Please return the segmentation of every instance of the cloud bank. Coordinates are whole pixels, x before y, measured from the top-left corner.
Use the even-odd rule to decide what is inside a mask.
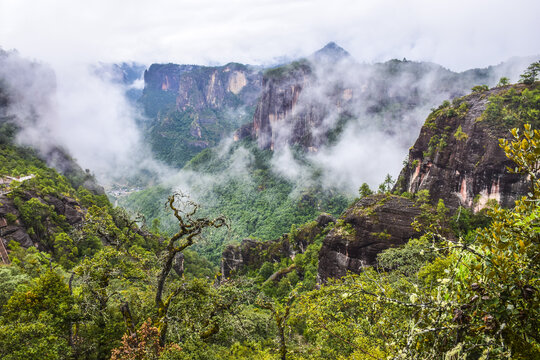
[[[156,1],[133,0],[128,3],[116,1],[98,0],[83,3],[66,0],[0,0],[0,46],[19,49],[24,54],[56,64],[71,62],[106,62],[137,61],[145,63],[163,62],[207,64],[222,64],[232,61],[247,63],[274,63],[284,56],[296,57],[308,55],[329,41],[335,41],[349,50],[356,59],[367,62],[381,61],[391,58],[406,58],[421,61],[433,61],[457,71],[501,62],[512,56],[540,55],[540,23],[537,15],[540,11],[540,2],[533,0],[481,0],[477,1],[459,0],[432,1],[428,0],[338,0],[330,2],[323,0],[236,0],[224,2],[207,0]]]
[[[16,140],[21,144],[32,146],[45,155],[54,147],[60,147],[68,150],[69,154],[84,168],[91,170],[103,185],[107,185],[145,174],[150,177],[163,176],[170,171],[167,167],[154,160],[142,137],[136,122],[140,116],[126,98],[124,87],[100,77],[89,67],[83,65],[60,68],[55,71],[45,64],[29,61],[12,52],[4,54],[0,59],[0,76],[11,95],[8,115],[14,115],[16,124],[21,128]]]

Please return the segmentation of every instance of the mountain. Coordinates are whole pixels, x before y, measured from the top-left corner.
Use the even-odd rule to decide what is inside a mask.
[[[347,51],[334,42],[330,42],[310,56],[314,62],[337,62],[342,60],[346,58],[350,58],[351,56]]]
[[[454,209],[461,206],[479,211],[487,205],[491,199],[506,207],[512,206],[517,199],[527,193],[529,186],[528,181],[521,176],[507,172],[506,169],[514,167],[512,161],[507,159],[503,151],[499,146],[499,138],[511,138],[510,127],[521,127],[525,121],[537,128],[540,123],[535,115],[540,109],[537,97],[539,91],[538,84],[530,86],[519,84],[475,92],[470,95],[445,102],[430,115],[421,130],[420,135],[409,152],[407,165],[402,170],[395,188],[398,193],[406,192],[416,193],[422,190],[428,190],[434,200],[443,199],[447,205]]]
[[[539,320],[540,183],[537,176],[540,153],[540,83],[474,87],[472,94],[444,102],[428,116],[393,189],[390,175],[373,195],[367,184],[361,185],[360,198],[351,202],[325,182],[324,172],[332,166],[314,162],[314,154],[325,153],[325,143],[315,152],[305,152],[308,142],[283,142],[276,136],[272,147],[261,148],[253,135],[200,151],[168,183],[137,193],[140,204],[150,204],[154,212],[153,234],[135,224],[145,220],[130,218],[125,210],[112,207],[106,196],[85,189],[92,175],[71,164],[70,157],[49,142],[39,151],[18,145],[20,126],[37,124],[51,89],[47,70],[41,75],[37,64],[0,64],[0,72],[0,305],[0,358],[10,360],[32,358],[116,360],[131,358],[173,359],[351,359],[536,358],[540,357]],[[388,135],[404,130],[391,114],[406,113],[406,102],[397,101],[389,108],[374,100],[370,119]],[[205,210],[175,189],[189,177],[198,199],[215,207]],[[305,110],[296,108],[318,74],[314,66],[309,79],[293,102],[293,113],[286,115],[282,122]],[[346,151],[357,157],[371,149],[348,147],[332,159],[354,167]],[[211,256],[222,253],[221,271],[189,249],[198,249]],[[159,235],[159,220],[166,221],[165,212],[171,216],[174,236]],[[363,166],[388,167],[375,153]],[[376,152],[393,151],[388,142],[371,142]],[[381,89],[391,99],[415,99],[410,95]],[[505,155],[515,160],[513,167],[498,149],[498,136],[503,137]],[[522,195],[511,210],[493,205],[496,200],[505,206]],[[524,175],[507,176],[505,164]],[[346,118],[341,135],[348,135],[351,118]],[[360,132],[353,132],[353,142],[366,141]],[[333,146],[332,134],[338,138],[339,130],[327,134],[328,146]],[[287,70],[304,72],[302,61]],[[325,111],[332,111],[336,97],[330,97]],[[164,211],[160,197],[172,194]],[[47,166],[55,161],[66,176]],[[393,61],[397,68],[417,65]],[[229,219],[215,211],[229,210]],[[17,78],[23,86],[9,87]],[[262,239],[243,236],[258,233]]]
[[[427,226],[432,226],[441,219],[435,220],[437,216],[447,217],[441,231],[449,238],[457,238],[476,226],[486,225],[489,221],[484,210],[495,202],[504,207],[512,207],[516,200],[530,192],[530,181],[523,175],[509,173],[507,168],[515,168],[499,145],[499,139],[511,139],[510,129],[530,122],[534,129],[540,127],[538,115],[540,111],[540,81],[530,85],[519,84],[494,88],[478,87],[469,95],[445,101],[428,116],[391,193],[370,195],[356,200],[323,232],[320,226],[316,232],[309,231],[300,237],[302,246],[297,245],[295,235],[287,234],[264,245],[250,240],[243,241],[240,245],[230,246],[224,251],[222,266],[224,275],[262,266],[264,261],[282,262],[285,257],[293,258],[299,253],[304,253],[308,245],[318,243],[318,262],[317,279],[323,282],[330,278],[340,278],[349,272],[360,273],[367,267],[377,265],[380,254],[386,250],[407,244],[411,239],[420,237]],[[261,258],[254,249],[263,249],[268,258]],[[314,223],[309,223],[299,229],[313,229]]]
[[[143,96],[138,100],[148,119],[143,130],[147,139],[158,158],[173,166],[180,168],[203,149],[213,146],[234,131],[234,139],[254,138],[262,150],[291,145],[315,153],[325,146],[337,142],[344,128],[353,124],[358,128],[382,131],[396,137],[396,141],[405,149],[415,138],[422,120],[432,107],[446,99],[465,95],[473,86],[486,84],[493,87],[502,75],[513,79],[526,67],[527,59],[515,58],[501,64],[483,69],[473,69],[460,73],[453,72],[436,64],[395,59],[383,63],[367,64],[358,63],[348,52],[332,41],[308,57],[279,66],[267,69],[234,63],[215,67],[168,64],[153,64],[145,71]]]
[[[213,146],[252,117],[254,107],[260,92],[261,73],[259,68],[235,63],[231,63],[223,66],[211,67],[193,65],[153,64],[144,72],[144,90],[139,102],[149,120],[145,129],[146,137],[157,157],[176,167],[181,167],[194,156],[204,149]]]
[[[370,64],[358,64],[347,52],[333,42],[309,57],[265,71],[262,82],[262,92],[256,108],[252,123],[241,128],[235,134],[235,140],[250,136],[256,139],[260,148],[269,149],[291,145],[299,146],[309,151],[314,152],[336,140],[347,123],[354,123],[365,128],[376,128],[391,135],[398,135],[401,143],[405,144],[414,141],[415,131],[410,131],[420,124],[410,116],[417,117],[429,108],[447,99],[464,95],[475,85],[487,84],[493,86],[500,76],[515,76],[515,68],[523,59],[516,59],[509,63],[483,69],[475,69],[460,73],[455,73],[436,64],[403,60],[391,60],[384,63]]]

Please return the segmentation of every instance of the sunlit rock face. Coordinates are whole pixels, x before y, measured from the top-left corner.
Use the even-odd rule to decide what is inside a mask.
[[[239,105],[234,102],[244,105],[254,105],[260,92],[261,73],[256,69],[245,65],[232,63],[224,66],[211,67],[192,65],[162,64],[154,64],[144,73],[145,89],[146,93],[156,91],[167,92],[174,96],[175,105],[177,110],[185,110],[189,108],[200,110],[207,108],[218,108]]]
[[[387,194],[389,195],[374,195],[363,198],[347,209],[335,226],[324,239],[319,255],[319,264],[318,275],[320,280],[324,282],[329,278],[340,278],[349,272],[358,273],[362,271],[364,267],[376,264],[377,254],[386,249],[404,244],[413,237],[419,235],[411,225],[415,218],[420,214],[420,210],[415,202],[405,198]]]
[[[501,88],[476,94],[472,94],[430,116],[423,127],[417,140],[410,150],[407,164],[402,170],[394,191],[416,193],[422,190],[428,190],[433,202],[443,199],[446,205],[455,209],[460,205],[478,211],[487,206],[489,201],[493,200],[505,207],[511,207],[517,198],[527,193],[529,184],[525,177],[507,172],[507,167],[514,167],[513,162],[508,159],[499,145],[499,138],[511,138],[508,127],[488,125],[481,117],[487,105],[489,97],[505,89]],[[462,105],[462,110],[451,111],[451,107],[456,109]]]
[[[145,130],[153,151],[158,158],[173,166],[181,167],[194,156],[204,149],[215,145],[246,123],[251,122],[254,109],[261,91],[262,72],[260,68],[236,63],[232,63],[222,66],[207,66],[164,64],[153,64],[144,74],[144,90],[139,102],[143,107],[147,120]]]
[[[321,145],[327,143],[329,133],[335,129],[341,117],[350,116],[350,106],[354,97],[354,90],[347,87],[340,79],[333,82],[316,75],[319,64],[306,61],[300,61],[284,67],[268,71],[263,79],[261,96],[254,113],[252,135],[256,138],[260,148],[273,150],[288,145],[298,145],[309,151],[317,151]]]

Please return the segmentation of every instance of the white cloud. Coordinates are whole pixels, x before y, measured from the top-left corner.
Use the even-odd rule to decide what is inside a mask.
[[[254,63],[267,63],[285,55],[296,56],[309,54],[329,41],[334,40],[352,53],[357,59],[368,62],[405,57],[416,60],[430,60],[456,70],[495,64],[515,55],[540,54],[540,22],[536,19],[540,9],[540,2],[533,0],[482,0],[476,1],[380,0],[364,1],[346,0],[324,1],[320,0],[302,1],[279,0],[275,1],[245,0],[217,1],[213,0],[151,1],[136,0],[128,1],[95,0],[86,3],[67,0],[0,0],[0,46],[19,49],[22,54],[54,63],[134,60],[145,63],[158,62],[195,63],[223,63],[231,61]]]

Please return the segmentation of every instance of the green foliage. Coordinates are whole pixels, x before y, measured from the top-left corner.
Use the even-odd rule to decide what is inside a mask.
[[[512,173],[521,173],[527,175],[531,182],[531,196],[536,198],[540,197],[540,184],[539,180],[540,164],[540,131],[532,128],[530,124],[525,124],[523,134],[520,136],[520,130],[516,128],[512,129],[511,132],[514,138],[514,142],[503,139],[500,140],[500,146],[505,152],[507,156],[516,164],[516,168],[508,168],[507,170]]]
[[[48,324],[48,320],[47,316],[42,316],[40,321],[4,325],[0,323],[0,356],[5,360],[18,360],[22,359],[35,360],[47,359],[58,360],[69,359],[70,351],[66,338],[58,335],[54,328]]]
[[[373,191],[370,189],[368,184],[367,183],[363,183],[360,187],[359,190],[359,194],[360,198],[362,198],[373,194]]]
[[[396,248],[392,248],[382,251],[377,257],[377,262],[380,267],[384,269],[397,271],[397,272],[406,276],[411,276],[418,272],[421,268],[434,260],[436,256],[431,246],[432,244],[428,237],[423,236],[419,239],[412,239],[407,244],[402,247]]]
[[[15,223],[17,219],[17,217],[16,215],[11,213],[7,213],[5,217],[6,219],[6,220],[10,225]]]
[[[31,278],[20,269],[14,266],[8,267],[3,265],[0,269],[0,289],[3,289],[0,293],[0,304],[6,304],[16,289],[22,285],[28,284]],[[0,307],[0,317],[3,311],[3,307]]]
[[[540,60],[529,65],[525,72],[521,75],[520,76],[520,82],[525,83],[523,84],[529,85],[533,84],[537,79],[538,75],[540,72]]]
[[[486,109],[478,121],[484,121],[490,125],[505,128],[517,127],[521,128],[525,123],[529,123],[534,128],[540,127],[540,85],[534,83],[526,87],[514,86],[495,95],[490,96]]]
[[[217,267],[211,263],[205,258],[200,255],[197,252],[187,249],[183,251],[184,257],[184,266],[185,276],[189,278],[204,278],[213,279],[217,271]]]
[[[479,86],[475,86],[471,89],[473,93],[479,93],[484,92],[489,90],[489,87],[486,85],[477,85]]]
[[[292,72],[301,71],[307,73],[311,73],[311,67],[309,63],[306,59],[301,59],[303,60],[294,61],[289,64],[277,67],[271,68],[267,70],[263,73],[263,76],[268,79],[278,80],[283,79],[291,75]]]
[[[62,232],[55,235],[53,246],[55,257],[60,265],[61,265],[66,269],[72,268],[75,264],[78,253],[78,249],[74,244],[72,239],[65,233]]]
[[[446,139],[447,140],[448,135],[446,132],[441,134],[436,134],[431,137],[429,142],[428,145],[428,149],[425,151],[423,153],[424,158],[429,157],[431,157],[438,152],[443,150],[447,145]]]
[[[15,200],[15,203],[20,211],[22,220],[28,229],[28,232],[34,234],[39,239],[46,240],[47,236],[45,222],[49,219],[53,217],[53,207],[45,204],[36,198],[32,198],[25,202]]]
[[[500,87],[502,87],[508,85],[509,85],[510,81],[510,79],[506,77],[501,77],[497,85],[495,86]]]
[[[383,183],[380,184],[378,188],[378,192],[379,194],[390,193],[395,183],[395,180],[393,180],[390,174],[387,174],[383,182]]]
[[[71,351],[68,346],[68,330],[76,314],[73,297],[69,294],[69,290],[62,277],[52,271],[48,271],[28,285],[15,291],[5,306],[0,319],[0,355],[5,359],[19,359],[23,358],[40,359],[44,357],[54,359],[63,359],[68,358]]]
[[[458,141],[462,141],[468,139],[468,135],[464,132],[463,131],[461,125],[459,125],[455,133],[454,134],[454,138]]]
[[[468,112],[470,105],[464,98],[455,98],[451,103],[447,100],[443,101],[443,103],[436,109],[432,109],[432,112],[428,116],[424,125],[426,128],[433,130],[437,128],[437,126],[441,126],[445,123],[447,119],[454,117],[464,117]]]

